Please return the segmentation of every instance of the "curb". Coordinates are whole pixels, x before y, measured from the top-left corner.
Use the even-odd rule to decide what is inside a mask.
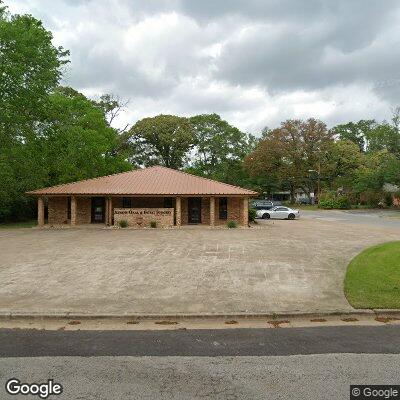
[[[203,314],[149,314],[137,313],[115,314],[91,314],[67,312],[63,313],[48,313],[32,312],[34,313],[0,311],[0,320],[9,319],[71,319],[82,320],[105,319],[117,320],[124,319],[153,320],[159,319],[170,320],[205,319],[255,319],[270,318],[274,319],[285,318],[318,318],[330,316],[357,316],[396,317],[400,318],[400,310],[386,309],[364,309],[360,310],[356,309],[346,311],[340,310],[304,312],[295,311],[291,312],[277,312],[255,313],[225,313],[213,314],[209,313]]]

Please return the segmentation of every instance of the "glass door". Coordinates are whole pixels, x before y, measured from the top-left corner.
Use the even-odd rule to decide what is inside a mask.
[[[188,198],[188,223],[194,224],[201,223],[201,200],[200,196],[195,198]]]
[[[105,198],[103,197],[93,197],[92,200],[92,209],[91,222],[94,223],[104,223],[105,219]]]

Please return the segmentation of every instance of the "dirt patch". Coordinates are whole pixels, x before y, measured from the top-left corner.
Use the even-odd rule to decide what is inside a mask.
[[[323,322],[327,322],[327,320],[323,318],[316,318],[309,320],[312,322],[319,323]]]
[[[341,321],[348,322],[355,322],[360,321],[356,318],[352,317],[348,317],[346,318],[342,318]]]
[[[287,324],[291,322],[288,320],[272,320],[267,322],[275,328],[279,328],[281,324]]]
[[[162,320],[164,321],[156,321],[155,324],[160,325],[176,325],[179,323],[176,321]]]
[[[395,321],[400,320],[399,318],[395,317],[376,317],[375,319],[377,322],[388,323],[392,321]]]

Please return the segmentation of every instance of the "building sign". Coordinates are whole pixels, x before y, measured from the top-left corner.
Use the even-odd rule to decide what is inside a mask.
[[[174,208],[114,208],[114,225],[119,226],[120,221],[125,220],[130,227],[143,228],[150,227],[153,221],[155,222],[157,227],[170,227],[174,225]]]

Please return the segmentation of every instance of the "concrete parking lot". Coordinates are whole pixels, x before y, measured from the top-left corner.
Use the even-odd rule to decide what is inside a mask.
[[[74,228],[70,229],[0,229],[0,311],[37,313],[64,312],[102,314],[106,313],[129,314],[137,313],[156,314],[255,313],[297,311],[305,312],[343,310],[351,309],[344,296],[342,284],[348,261],[365,247],[390,240],[400,240],[400,222],[396,225],[362,224],[339,220],[328,212],[321,217],[304,213],[304,218],[294,221],[261,221],[256,228],[234,230],[197,228],[185,228],[178,230],[127,230]]]

